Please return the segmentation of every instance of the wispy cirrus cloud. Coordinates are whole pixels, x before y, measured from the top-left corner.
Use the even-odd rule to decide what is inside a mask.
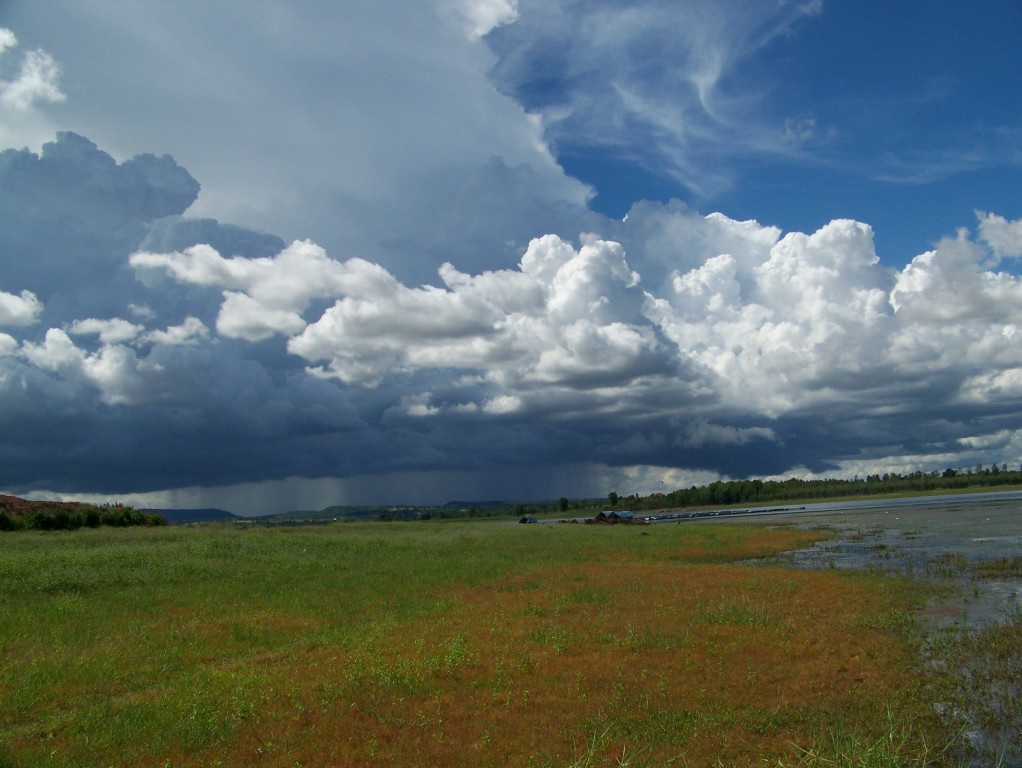
[[[931,212],[946,199],[932,195],[900,263],[877,249],[913,210],[884,198],[879,222],[863,214],[859,201],[913,185],[859,188],[803,173],[810,166],[853,170],[863,184],[884,173],[926,183],[928,161],[950,146],[941,175],[972,161],[968,143],[932,115],[963,95],[952,78],[890,118],[870,105],[897,103],[918,90],[873,88],[854,104],[840,78],[867,85],[856,69],[901,49],[850,42],[836,68],[823,22],[869,21],[869,9],[802,3],[535,2],[523,0],[437,0],[397,14],[371,0],[308,8],[240,2],[188,6],[51,0],[63,23],[22,0],[4,7],[19,37],[3,37],[0,77],[14,83],[23,67],[15,41],[49,52],[73,78],[66,86],[42,66],[24,80],[31,107],[2,113],[28,140],[0,154],[0,440],[4,489],[217,503],[245,512],[356,501],[425,501],[659,490],[729,476],[872,471],[1007,460],[1022,440],[1022,363],[1018,351],[1022,227],[1012,196],[978,183],[948,222]],[[738,214],[702,213],[670,198],[738,191],[754,176]],[[612,219],[592,209],[595,179],[620,191],[627,216]],[[581,181],[563,169],[585,151],[612,170]],[[971,122],[994,136],[1000,124],[974,103]],[[629,176],[670,180],[652,191],[629,186]],[[55,118],[89,134],[53,133]],[[47,78],[66,100],[45,100]]]
[[[648,2],[544,3],[522,2],[518,20],[493,32],[487,40],[500,57],[493,74],[500,87],[543,116],[546,134],[559,151],[607,151],[660,170],[699,195],[713,195],[732,181],[728,170],[712,158],[755,151],[786,151],[777,125],[767,123],[759,108],[773,83],[747,81],[736,86],[733,79],[738,67],[770,43],[792,32],[802,20],[819,14],[823,3],[674,3]]]

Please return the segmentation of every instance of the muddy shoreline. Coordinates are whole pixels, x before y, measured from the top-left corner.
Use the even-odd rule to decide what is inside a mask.
[[[881,568],[955,583],[959,593],[934,610],[935,616],[976,627],[1002,619],[1022,597],[1022,577],[976,578],[974,565],[1022,556],[1022,491],[1010,492],[814,505],[801,512],[772,516],[771,521],[778,524],[793,524],[806,529],[825,527],[837,532],[837,539],[785,555],[783,559],[797,567],[846,569]]]
[[[922,615],[924,663],[931,665],[935,678],[950,667],[956,675],[945,676],[944,687],[933,708],[960,734],[955,756],[962,765],[1022,768],[1022,652],[1022,491],[809,505],[802,511],[769,515],[773,524],[834,531],[837,537],[806,549],[785,553],[778,559],[800,569],[877,569],[909,575],[941,585],[943,596],[931,602]]]

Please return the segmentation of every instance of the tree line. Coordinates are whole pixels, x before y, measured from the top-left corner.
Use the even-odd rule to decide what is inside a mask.
[[[1009,470],[1006,464],[964,469],[950,468],[941,471],[906,473],[888,472],[847,479],[825,479],[749,480],[719,481],[706,485],[643,497],[635,496],[621,498],[615,493],[608,494],[608,502],[613,506],[625,505],[637,509],[767,503],[774,502],[922,492],[1008,485],[1022,485],[1022,470]]]
[[[779,502],[912,493],[1010,485],[1022,486],[1022,467],[1011,471],[1006,464],[986,466],[977,465],[973,468],[950,468],[940,471],[906,473],[888,472],[844,479],[728,480],[646,496],[609,493],[605,499],[569,499],[565,497],[549,502],[515,503],[477,507],[468,505],[457,507],[412,509],[397,513],[380,514],[378,519],[386,521],[407,520],[441,520],[535,515],[552,513],[571,514],[588,514],[603,508],[635,511],[742,505],[757,506]]]
[[[24,502],[9,510],[8,505],[0,504],[0,531],[31,530],[76,530],[82,528],[145,526],[158,526],[167,525],[167,521],[158,514],[140,512],[130,507],[118,504],[108,505],[97,505],[62,503],[38,503]]]

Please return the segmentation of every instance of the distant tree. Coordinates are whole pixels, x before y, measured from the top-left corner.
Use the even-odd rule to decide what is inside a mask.
[[[558,502],[558,511],[563,512],[568,511],[569,501],[566,497],[561,497]]]
[[[619,495],[615,492],[611,491],[608,495],[608,502],[611,508],[615,507],[618,503],[619,499]]]

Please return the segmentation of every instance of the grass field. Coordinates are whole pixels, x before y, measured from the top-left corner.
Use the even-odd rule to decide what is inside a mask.
[[[923,765],[940,738],[918,676],[910,611],[925,597],[919,584],[875,573],[813,572],[740,562],[805,545],[817,534],[754,525],[522,526],[495,523],[409,524],[279,528],[215,526],[8,533],[0,537],[0,768],[47,766],[498,766],[824,765],[847,749],[879,757],[862,765]]]

